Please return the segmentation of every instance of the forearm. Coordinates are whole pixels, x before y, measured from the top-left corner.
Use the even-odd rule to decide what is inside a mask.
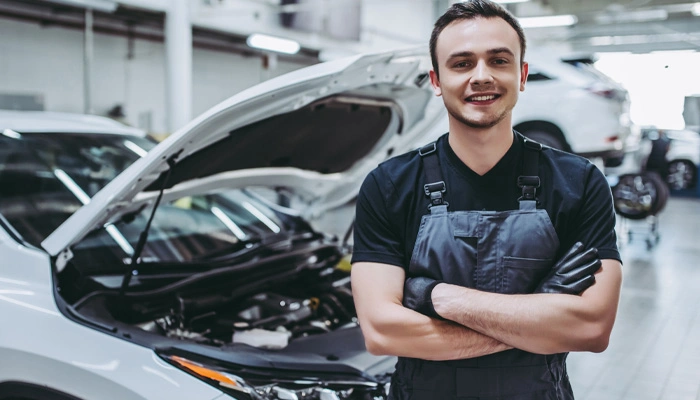
[[[556,294],[509,295],[489,293],[447,284],[438,285],[433,292],[433,302],[436,312],[442,316],[516,348],[536,353],[548,354],[569,351],[587,351],[600,352],[606,348],[616,313],[621,279],[619,263],[608,261],[597,275],[597,283],[579,296]]]
[[[392,355],[430,360],[446,360],[472,358],[499,352],[512,348],[497,340],[468,328],[449,321],[444,321],[433,319],[406,308],[398,304],[391,303],[373,311],[376,318],[360,316],[360,323],[365,339],[368,350],[374,354]]]
[[[431,318],[407,308],[402,305],[405,276],[403,269],[378,263],[355,263],[352,270],[352,289],[358,316],[367,348],[373,354],[391,355],[432,360],[445,360],[471,358],[507,350],[508,346],[492,338],[455,323]]]

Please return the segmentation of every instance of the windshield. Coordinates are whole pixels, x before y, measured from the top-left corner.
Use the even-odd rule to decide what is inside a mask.
[[[149,231],[149,239],[140,257],[142,263],[186,263],[241,250],[262,239],[286,232],[290,227],[279,214],[241,190],[230,190],[224,194],[192,196],[184,197],[172,202],[164,203],[159,206]],[[129,263],[140,234],[144,230],[152,209],[146,208],[135,216],[131,216],[90,234],[73,248],[76,262],[81,265],[94,265],[104,272],[110,271],[110,266],[117,267]]]
[[[28,133],[24,134],[0,135],[0,213],[26,242],[38,247],[43,240],[109,182],[157,144],[151,139],[135,136],[98,134]],[[257,240],[282,233],[296,222],[266,206],[265,202],[240,190],[232,190],[222,194],[184,197],[159,206],[151,227],[149,240],[141,256],[141,262],[188,262],[244,247]],[[86,261],[83,265],[106,266],[122,265],[130,261],[140,234],[145,227],[152,208],[146,207],[90,234],[73,248],[76,260]]]
[[[154,141],[144,137],[120,135],[59,133],[13,133],[0,135],[0,212],[26,242],[38,247],[42,241],[80,207],[89,202],[91,197],[131,164],[156,145]]]

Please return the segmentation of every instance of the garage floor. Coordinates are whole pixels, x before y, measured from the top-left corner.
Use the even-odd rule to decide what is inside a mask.
[[[569,356],[569,373],[577,400],[700,400],[700,199],[672,198],[659,217],[660,242],[648,251],[644,236],[635,231],[646,231],[647,225],[626,220],[633,231],[631,241],[621,244],[624,278],[619,312],[609,347],[603,354],[573,353]]]

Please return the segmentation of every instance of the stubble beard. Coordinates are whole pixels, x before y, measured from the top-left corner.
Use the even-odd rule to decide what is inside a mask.
[[[507,115],[510,110],[507,109],[496,115],[492,114],[478,120],[476,119],[471,119],[464,115],[454,111],[447,109],[450,116],[467,127],[475,129],[487,129],[495,126],[505,119]]]

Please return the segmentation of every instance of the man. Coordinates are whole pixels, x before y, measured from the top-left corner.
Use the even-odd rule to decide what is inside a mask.
[[[614,230],[615,218],[610,190],[602,173],[585,159],[530,142],[511,129],[511,112],[527,80],[528,66],[524,61],[525,37],[516,19],[501,6],[486,0],[475,0],[455,4],[436,22],[430,44],[433,69],[429,74],[435,94],[442,97],[449,116],[449,132],[433,144],[384,162],[366,178],[358,198],[352,273],[352,284],[359,319],[369,352],[399,356],[391,387],[390,399],[443,400],[463,398],[513,400],[574,399],[564,363],[568,351],[603,351],[607,346],[616,313],[621,283],[621,264]]]

